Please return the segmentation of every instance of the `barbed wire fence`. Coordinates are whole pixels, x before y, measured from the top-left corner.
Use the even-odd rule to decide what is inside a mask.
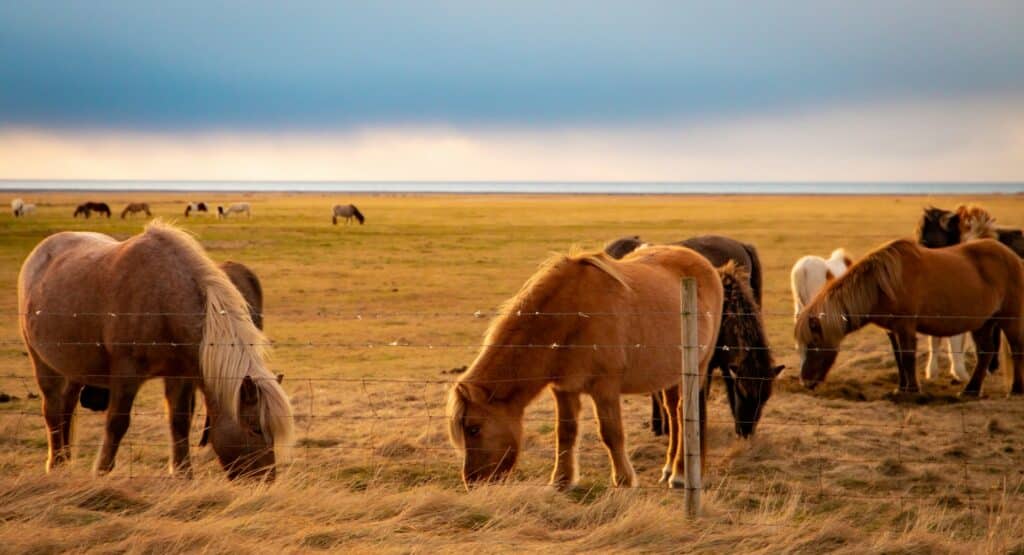
[[[847,499],[896,503],[900,506],[916,502],[943,505],[966,504],[969,509],[990,509],[1000,498],[1024,499],[1024,460],[1015,451],[997,459],[973,460],[969,447],[980,434],[1002,433],[974,403],[945,406],[947,425],[927,425],[928,434],[946,434],[959,440],[944,458],[915,454],[911,438],[920,425],[912,425],[914,408],[897,408],[901,414],[887,422],[848,422],[816,416],[782,418],[769,412],[758,424],[759,435],[772,428],[791,427],[811,432],[815,454],[807,459],[807,476],[818,487],[798,492],[770,478],[712,473],[713,481],[692,489],[721,497],[799,495],[808,499]],[[305,471],[344,473],[338,469],[345,463],[328,463],[339,454],[366,460],[365,469],[372,479],[386,466],[408,466],[416,458],[426,478],[443,466],[456,477],[460,450],[447,444],[444,394],[457,378],[453,375],[440,378],[311,376],[299,374],[286,377],[295,403],[295,425],[302,432],[295,450]],[[266,346],[353,349],[445,349],[473,351],[485,347],[508,349],[576,350],[593,354],[605,349],[667,349],[686,351],[686,343],[661,345],[629,344],[490,344],[436,341],[379,341],[268,341]],[[826,474],[844,465],[885,467],[895,475],[905,474],[908,466],[953,469],[962,477],[957,489],[944,491],[917,482],[896,491],[861,491],[828,483]],[[866,430],[877,434],[876,440],[893,440],[890,456],[882,460],[852,456],[835,456],[823,450],[829,435]],[[0,410],[9,443],[37,450],[46,436],[38,410]],[[122,443],[120,461],[130,477],[141,476],[152,464],[136,465],[154,453],[165,455],[171,442],[164,440],[142,441],[131,438]],[[317,316],[371,321],[417,314],[424,317],[469,316],[476,319],[494,317],[496,310],[466,312],[402,311],[316,311]],[[199,347],[199,342],[147,341],[143,339],[123,342],[57,341],[50,343],[62,348],[158,347],[175,349]],[[29,317],[107,318],[188,315],[183,313],[82,313],[32,313]],[[343,427],[354,422],[367,423],[349,441],[317,438],[316,433],[325,426]],[[354,392],[348,400],[362,398],[362,405],[349,410],[331,409],[330,395],[317,392],[328,387]],[[620,317],[627,313],[581,311],[552,313],[518,313],[522,316],[591,318]],[[0,375],[3,380],[20,382],[27,398],[35,394],[34,375],[14,372]],[[731,454],[714,453],[716,446],[709,444],[713,453],[704,454],[710,471],[735,461]],[[396,441],[395,429],[407,431],[418,423],[422,428],[420,444]],[[550,446],[537,441],[525,447],[523,456],[546,461]],[[708,425],[731,427],[736,423],[730,414],[716,415],[709,411]],[[81,458],[96,451],[99,442],[82,441],[75,444]],[[892,348],[837,348],[845,352],[892,354]],[[162,411],[132,409],[132,418],[164,418]],[[546,482],[531,483],[512,480],[499,485],[519,488],[547,487]],[[524,418],[530,424],[551,425],[552,416]],[[649,423],[633,419],[627,428],[632,436]],[[757,350],[768,346],[718,345],[724,349]],[[0,345],[24,345],[19,338],[3,338]],[[193,433],[205,415],[200,410],[193,418]],[[220,343],[242,349],[260,344]],[[754,313],[726,313],[735,317],[756,317]],[[943,318],[970,318],[966,315],[938,315]],[[641,489],[662,489],[666,487],[643,484]],[[517,381],[514,377],[486,381]],[[769,378],[752,376],[743,379],[764,380]],[[980,482],[979,474],[990,479]]]

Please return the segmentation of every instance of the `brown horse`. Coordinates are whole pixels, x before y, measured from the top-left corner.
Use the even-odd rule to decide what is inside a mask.
[[[800,313],[795,328],[795,336],[801,352],[801,381],[811,390],[824,379],[835,360],[842,337],[870,323],[886,329],[897,359],[900,392],[917,393],[919,389],[916,373],[916,333],[944,337],[971,332],[978,350],[977,366],[961,395],[978,396],[990,361],[995,354],[994,337],[1000,330],[1006,337],[1012,349],[1013,371],[1012,394],[1024,394],[1022,363],[1024,356],[1024,326],[1021,319],[1024,308],[1024,266],[1014,252],[994,240],[985,239],[940,249],[924,248],[909,240],[897,240],[883,245],[854,264],[843,276],[830,282]]]
[[[130,214],[143,213],[148,217],[152,216],[148,203],[129,203],[123,210],[121,214],[121,219],[125,219],[126,216]]]
[[[466,485],[483,479],[501,479],[513,469],[521,449],[524,408],[549,385],[556,401],[556,458],[551,483],[561,487],[575,485],[577,478],[575,448],[581,392],[593,398],[601,436],[611,459],[613,485],[636,486],[636,475],[627,456],[619,396],[672,389],[677,400],[681,380],[680,279],[688,276],[697,279],[700,373],[703,378],[713,351],[721,317],[722,283],[712,264],[689,248],[663,246],[644,249],[618,262],[603,253],[557,255],[546,261],[492,321],[478,356],[449,393],[448,410],[450,441],[465,454],[462,475]],[[683,457],[680,402],[670,412],[670,438],[664,475],[673,487],[683,484]]]
[[[194,387],[202,389],[211,421],[210,443],[230,478],[246,475],[273,477],[276,459],[287,451],[293,431],[292,412],[286,395],[264,362],[266,338],[251,322],[246,302],[221,269],[211,262],[195,239],[171,225],[153,221],[143,233],[122,242],[98,233],[61,232],[42,241],[26,259],[19,276],[20,327],[43,394],[43,409],[49,439],[48,471],[69,460],[73,412],[81,389],[87,384],[111,390],[105,437],[95,466],[98,474],[112,471],[118,446],[129,425],[131,407],[139,387],[147,379],[163,376],[173,442],[171,472],[190,474],[188,435]]]

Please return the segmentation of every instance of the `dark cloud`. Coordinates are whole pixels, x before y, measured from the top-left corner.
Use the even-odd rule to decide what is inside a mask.
[[[58,127],[275,129],[280,128],[332,129],[384,123],[526,126],[654,121],[664,118],[709,118],[847,103],[984,94],[1020,94],[1024,89],[1024,4],[942,0],[914,2],[768,2],[615,2],[469,2],[212,2],[187,0],[157,8],[150,2],[6,2],[0,5],[0,124]]]

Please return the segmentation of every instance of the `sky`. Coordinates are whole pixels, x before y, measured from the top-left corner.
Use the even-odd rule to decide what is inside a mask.
[[[1024,2],[959,1],[585,2],[246,2],[178,1],[173,3],[37,1],[0,2],[0,179],[455,180],[684,181],[1024,181]]]

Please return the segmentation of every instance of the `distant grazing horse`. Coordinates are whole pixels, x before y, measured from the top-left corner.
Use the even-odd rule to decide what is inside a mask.
[[[995,355],[994,335],[999,331],[1005,334],[1012,350],[1013,370],[1012,394],[1024,394],[1022,367],[1024,360],[1024,266],[1009,248],[993,240],[978,240],[943,249],[926,249],[906,239],[889,242],[859,260],[841,277],[829,283],[801,312],[794,329],[801,356],[801,381],[811,390],[824,379],[835,360],[843,337],[870,323],[886,329],[897,358],[900,392],[917,393],[919,389],[915,372],[917,332],[943,337],[971,332],[978,350],[978,364],[961,395],[980,396],[982,383],[991,358]]]
[[[151,217],[152,215],[150,211],[148,203],[129,203],[124,209],[121,214],[121,218],[123,219],[129,214],[133,214],[141,212],[145,214],[147,217]]]
[[[249,218],[251,218],[251,211],[250,204],[246,202],[232,204],[225,209],[221,206],[218,206],[218,218],[226,218],[232,214],[239,214],[244,213]]]
[[[336,225],[339,217],[341,218],[345,218],[346,225],[350,223],[353,217],[358,221],[360,225],[364,224],[365,218],[355,205],[350,204],[348,205],[336,205],[333,207],[332,218],[332,224]]]
[[[941,248],[980,238],[993,238],[1008,246],[1024,260],[1024,232],[1019,229],[998,228],[995,224],[995,219],[983,208],[972,205],[959,205],[955,211],[949,211],[932,207],[926,208],[919,222],[917,232],[918,242],[922,245],[931,248]],[[967,374],[964,368],[965,335],[949,337],[948,348],[952,375],[961,380],[967,380]],[[930,380],[938,374],[938,353],[941,349],[940,338],[931,337],[929,343],[929,357],[926,375]],[[999,367],[999,357],[993,357],[989,370],[994,373]],[[995,338],[997,349],[1001,339],[998,334]]]
[[[287,396],[264,362],[266,338],[252,323],[245,299],[190,235],[165,223],[151,222],[144,232],[122,242],[98,233],[62,232],[44,239],[27,258],[18,277],[20,328],[41,389],[49,444],[48,471],[66,462],[70,456],[72,420],[80,391],[86,384],[110,389],[106,431],[95,469],[100,474],[113,470],[118,447],[128,427],[134,398],[142,382],[163,376],[172,436],[172,473],[191,474],[188,438],[194,387],[202,388],[210,421],[209,440],[231,479],[245,474],[273,478],[276,459],[286,453],[293,433],[292,411]]]
[[[603,253],[557,255],[547,260],[491,322],[478,356],[449,392],[447,411],[450,440],[464,453],[462,476],[467,486],[481,480],[501,479],[514,468],[522,445],[524,408],[549,386],[556,400],[556,458],[551,483],[562,488],[577,483],[575,448],[581,392],[593,398],[601,437],[610,455],[614,485],[636,486],[636,475],[627,455],[621,417],[620,395],[672,390],[677,400],[681,376],[680,335],[680,279],[689,276],[697,280],[700,371],[702,381],[712,356],[721,318],[722,288],[720,276],[706,259],[690,249],[665,246],[648,248],[617,261]],[[684,459],[680,429],[682,406],[678,403],[670,412],[670,437],[663,477],[675,488],[683,483]],[[701,430],[706,426],[703,386],[700,396]]]
[[[808,255],[801,258],[795,263],[791,271],[791,287],[794,304],[794,319],[798,316],[803,307],[829,282],[836,278],[841,277],[852,264],[852,259],[843,248],[839,248],[832,251],[828,259],[812,255]]]
[[[208,211],[207,205],[203,202],[196,203],[189,203],[186,207],[184,214],[185,218],[189,217],[191,212],[197,212],[207,213]]]
[[[226,261],[219,266],[242,295],[248,306],[250,317],[258,329],[263,330],[263,296],[261,284],[255,273],[243,264],[231,261]],[[80,394],[80,402],[83,407],[95,411],[102,411],[107,410],[109,403],[109,389],[90,385],[85,385]],[[207,414],[199,445],[204,446],[208,441],[208,434],[210,426],[210,418]],[[194,408],[194,395],[189,405]]]
[[[690,248],[698,252],[717,267],[733,262],[744,273],[759,313],[762,299],[762,273],[761,264],[755,247],[728,237],[715,235],[704,235],[683,240],[672,244]],[[603,249],[606,253],[618,259],[646,244],[637,236],[632,236],[618,239],[607,244]],[[651,427],[656,436],[668,433],[667,423],[659,394],[654,394],[652,398]],[[729,318],[729,314],[723,314],[723,320]],[[713,365],[712,368],[723,368],[724,373],[724,367]]]
[[[78,206],[75,211],[73,217],[76,217],[81,214],[86,218],[90,217],[92,212],[97,212],[101,214],[105,214],[107,218],[111,218],[111,211],[107,203],[87,202]]]
[[[17,198],[12,200],[10,204],[13,216],[18,217],[22,216],[22,211],[24,206],[24,202],[21,198]]]

